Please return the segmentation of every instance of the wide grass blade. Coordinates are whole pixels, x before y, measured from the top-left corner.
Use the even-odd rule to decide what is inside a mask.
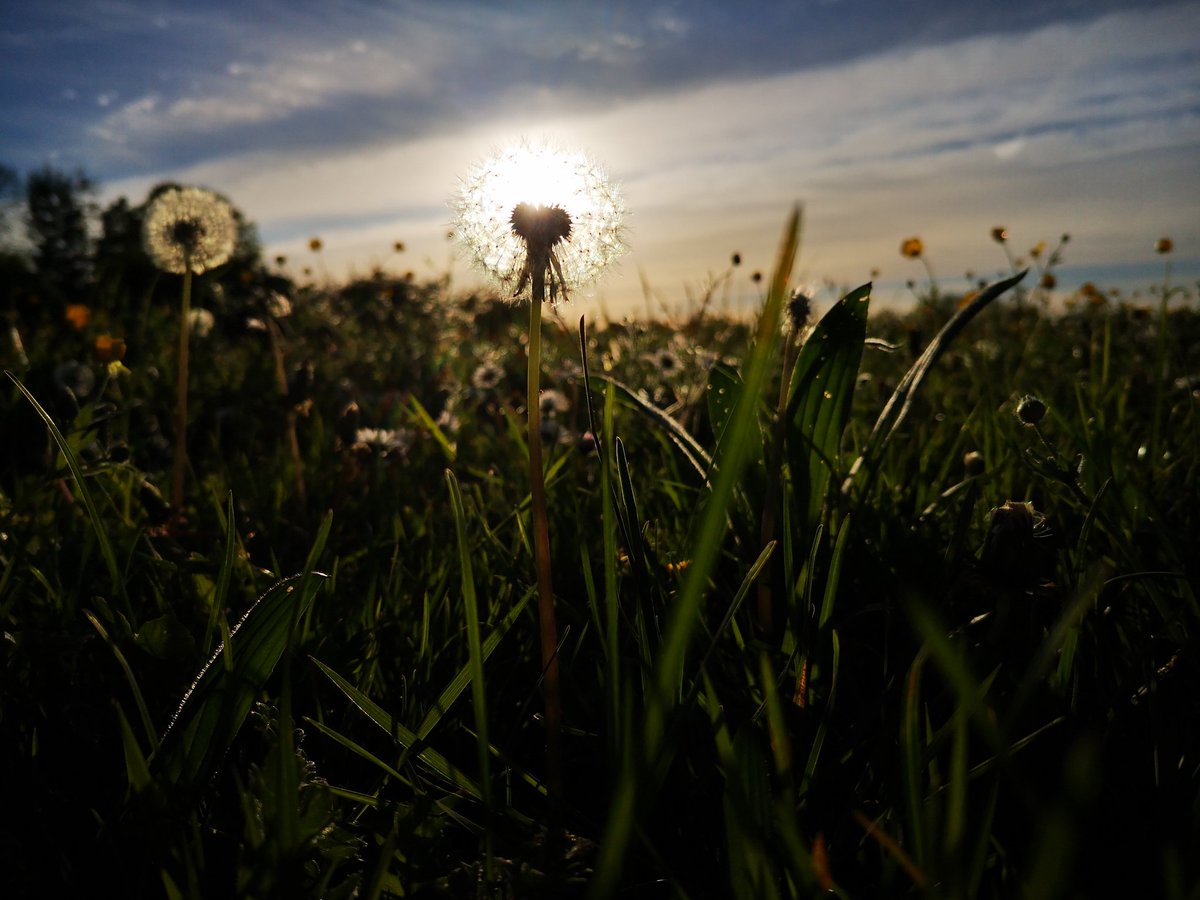
[[[217,663],[227,653],[224,643],[213,655],[185,695],[153,760],[155,767],[179,787],[199,787],[212,774],[237,734],[253,704],[284,653],[295,618],[311,606],[321,574],[290,576],[273,585],[254,605],[233,629],[228,643],[232,651],[233,666]]]

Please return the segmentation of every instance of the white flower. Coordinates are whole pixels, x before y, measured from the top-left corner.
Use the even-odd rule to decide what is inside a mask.
[[[215,320],[212,312],[203,308],[196,308],[189,310],[188,314],[189,324],[189,330],[192,335],[198,338],[203,338],[210,334],[214,326]]]
[[[292,305],[289,299],[284,295],[276,291],[271,291],[267,298],[267,310],[272,317],[277,318],[284,318],[290,316],[292,312]]]
[[[412,434],[404,429],[358,428],[355,434],[355,443],[369,447],[382,456],[387,456],[395,454],[405,455],[408,451],[412,442]]]
[[[539,406],[543,417],[551,417],[560,413],[564,413],[569,410],[570,404],[566,397],[559,390],[549,389],[541,392],[539,399]]]
[[[598,165],[582,153],[562,150],[543,144],[525,143],[498,151],[469,171],[451,205],[454,212],[454,232],[477,266],[493,278],[510,297],[521,292],[536,250],[531,232],[540,234],[539,228],[525,225],[525,217],[532,213],[555,217],[543,250],[553,256],[542,263],[553,266],[550,280],[556,279],[568,290],[593,282],[626,248],[622,239],[623,203],[619,193]]]
[[[202,273],[225,263],[233,253],[237,236],[237,226],[231,205],[210,191],[198,188],[173,188],[164,191],[152,200],[146,212],[143,228],[143,242],[147,253],[158,268],[175,274]]]
[[[504,372],[495,362],[487,361],[478,366],[473,373],[471,379],[472,386],[477,390],[486,391],[496,388],[504,378]]]

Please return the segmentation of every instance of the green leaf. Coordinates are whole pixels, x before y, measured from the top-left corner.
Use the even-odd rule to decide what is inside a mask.
[[[806,339],[793,368],[784,423],[785,456],[790,465],[798,520],[804,530],[798,536],[802,542],[810,535],[818,522],[831,475],[836,465],[843,431],[849,419],[854,390],[865,340],[871,285],[867,284],[849,293],[830,309]]]
[[[235,662],[231,668],[217,662],[225,652],[224,644],[215,652],[185,695],[153,760],[155,767],[173,783],[182,787],[198,787],[215,771],[242,725],[255,699],[263,688],[285,650],[292,622],[311,605],[317,584],[300,574],[276,583],[256,602],[231,632],[230,642]]]
[[[134,735],[127,719],[121,707],[114,700],[114,706],[116,710],[126,764],[127,776],[131,787],[135,793],[144,790],[151,782],[151,776],[147,761]]]
[[[421,722],[416,732],[417,739],[425,740],[472,680],[472,664],[469,660],[447,685]],[[534,588],[524,594],[484,640],[481,649],[482,662],[487,660],[536,593]]]
[[[135,642],[150,655],[163,660],[190,656],[195,647],[195,642],[189,630],[174,615],[166,614],[144,623],[134,637]]]
[[[445,477],[455,521],[468,643],[468,659],[472,689],[472,699],[476,731],[480,781],[483,802],[488,809],[492,807],[488,750],[488,727],[482,645],[480,634],[478,605],[472,563],[470,542],[467,533],[466,519],[459,485],[452,471],[447,468]]]
[[[719,442],[743,389],[743,382],[735,367],[723,362],[716,362],[710,370],[707,383],[706,398],[710,423],[715,439]]]

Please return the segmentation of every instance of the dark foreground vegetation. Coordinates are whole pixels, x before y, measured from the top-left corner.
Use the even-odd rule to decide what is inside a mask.
[[[542,408],[565,724],[565,786],[561,809],[547,801],[523,415],[525,309],[383,272],[351,284],[296,283],[260,260],[249,230],[232,262],[194,282],[187,503],[168,506],[180,278],[156,274],[140,250],[138,207],[107,210],[100,237],[5,254],[0,402],[0,773],[0,876],[6,896],[331,897],[797,896],[1194,897],[1200,884],[1200,555],[1200,316],[1185,304],[1139,308],[1090,291],[1053,316],[1017,283],[967,298],[927,297],[906,315],[867,315],[868,289],[809,314],[777,285],[764,293],[765,327],[697,314],[684,322],[589,322],[583,340],[567,305],[546,324]]]

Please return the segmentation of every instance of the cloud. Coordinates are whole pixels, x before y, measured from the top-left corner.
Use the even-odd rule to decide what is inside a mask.
[[[632,250],[619,275],[596,288],[615,307],[641,305],[640,273],[669,297],[723,268],[734,249],[746,257],[746,271],[769,268],[780,228],[792,201],[807,204],[802,267],[809,276],[859,283],[875,265],[889,278],[921,277],[896,251],[901,237],[920,232],[943,275],[1000,262],[986,232],[997,223],[1030,244],[1072,231],[1068,260],[1120,262],[1144,253],[1142,233],[1173,233],[1180,248],[1200,245],[1193,205],[1180,199],[1200,181],[1200,71],[1191,54],[1191,7],[1177,6],[1012,34],[975,37],[934,46],[898,48],[879,55],[784,74],[728,80],[579,108],[574,89],[548,86],[533,105],[524,95],[494,103],[491,114],[440,121],[438,128],[340,149],[317,144],[226,156],[161,175],[222,189],[257,222],[271,248],[295,254],[310,231],[327,221],[325,262],[332,267],[386,239],[407,241],[410,259],[445,266],[446,199],[469,164],[505,138],[547,135],[590,149],[625,186]],[[189,117],[249,118],[321,98],[351,104],[343,81],[325,78],[319,62],[297,58],[294,65],[274,62],[209,108],[199,96],[161,108],[142,97],[148,129]],[[365,65],[352,90],[378,102],[410,89],[404,73],[376,74]],[[160,175],[112,185],[136,199]],[[342,46],[340,60],[366,56]]]

